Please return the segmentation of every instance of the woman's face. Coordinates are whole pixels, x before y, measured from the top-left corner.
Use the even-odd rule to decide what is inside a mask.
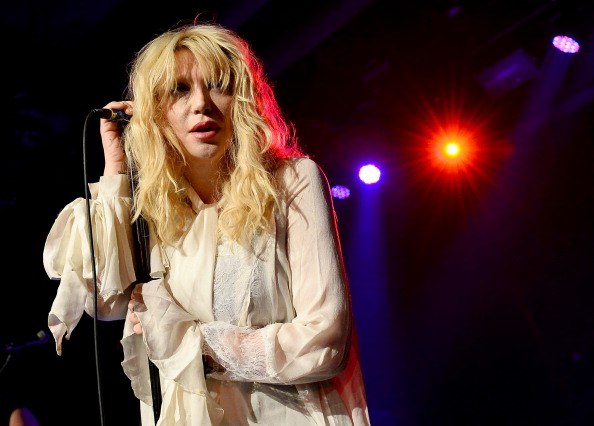
[[[217,88],[207,87],[198,64],[190,51],[183,49],[176,53],[177,70],[176,75],[176,90],[171,95],[171,99],[166,112],[167,119],[184,148],[191,166],[211,167],[218,168],[225,153],[230,145],[233,134],[231,116],[232,95],[224,93]]]

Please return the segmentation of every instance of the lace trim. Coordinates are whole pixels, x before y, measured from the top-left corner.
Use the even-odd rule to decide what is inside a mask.
[[[256,329],[249,327],[239,327],[219,321],[201,325],[201,329],[207,346],[204,351],[213,358],[227,370],[225,378],[229,380],[244,381],[275,382],[269,373],[268,362],[269,357],[266,344],[267,338],[265,328]]]

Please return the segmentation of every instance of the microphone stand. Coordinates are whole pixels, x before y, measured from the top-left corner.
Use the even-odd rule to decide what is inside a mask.
[[[151,280],[150,273],[150,261],[149,232],[147,223],[142,216],[139,216],[132,228],[134,239],[136,282],[147,282]],[[154,422],[157,423],[160,415],[162,400],[159,371],[157,366],[148,358],[149,373],[153,405]],[[92,109],[87,118],[92,115],[96,115],[101,118],[113,121],[117,123],[121,134],[129,121],[130,117],[120,110],[116,110],[104,108]],[[132,198],[133,201],[136,187],[136,174],[133,166],[132,161],[128,161],[128,174]],[[87,201],[89,228],[91,231],[90,216],[89,198],[87,195]],[[85,171],[86,178],[86,157],[84,157]],[[86,134],[86,120],[84,134]],[[89,187],[85,184],[85,188]]]
[[[137,282],[147,282],[151,280],[150,273],[150,261],[149,232],[148,225],[143,217],[140,215],[134,223],[133,229],[136,258],[136,270]],[[159,418],[162,402],[162,398],[159,371],[157,366],[149,359],[148,361],[153,405],[154,420],[156,425]],[[128,169],[132,199],[134,199],[134,194],[136,187],[136,177],[130,160],[129,162]]]

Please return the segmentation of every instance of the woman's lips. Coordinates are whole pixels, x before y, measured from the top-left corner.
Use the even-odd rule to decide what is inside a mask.
[[[196,138],[201,139],[210,139],[214,137],[220,131],[217,129],[204,129],[206,130],[197,131],[193,131],[190,133],[196,137]]]
[[[214,137],[220,130],[220,126],[213,121],[206,121],[197,124],[192,128],[191,133],[199,139],[209,139]]]
[[[215,130],[219,130],[220,126],[214,121],[210,120],[206,120],[198,123],[193,126],[191,130],[192,132],[197,131]]]

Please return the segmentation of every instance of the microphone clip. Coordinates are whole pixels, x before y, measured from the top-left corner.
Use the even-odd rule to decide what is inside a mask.
[[[95,109],[91,110],[91,115],[96,115],[100,118],[106,119],[113,122],[116,122],[120,124],[126,124],[130,121],[130,116],[125,113],[124,111],[120,110],[104,108]]]

